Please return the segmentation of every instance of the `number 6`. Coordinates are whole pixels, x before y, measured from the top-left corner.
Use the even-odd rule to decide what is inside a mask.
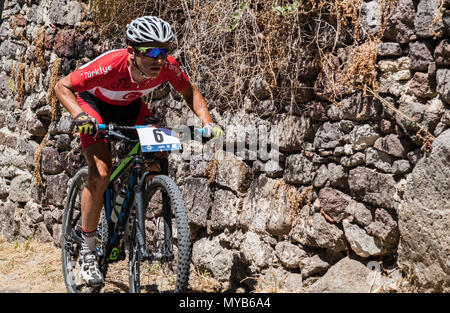
[[[160,143],[164,141],[164,138],[161,130],[157,129],[154,129],[153,131],[154,137],[156,141],[156,142]]]

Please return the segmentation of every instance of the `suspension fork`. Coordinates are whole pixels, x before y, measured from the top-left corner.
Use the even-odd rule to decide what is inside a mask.
[[[142,176],[142,170],[144,163],[143,159],[138,156],[135,159],[135,163],[134,170],[136,175],[137,181],[135,188],[136,214],[135,224],[136,232],[136,240],[137,240],[140,253],[140,259],[145,260],[152,259],[152,255],[146,250],[145,227],[144,193],[145,179],[147,176],[147,172]]]

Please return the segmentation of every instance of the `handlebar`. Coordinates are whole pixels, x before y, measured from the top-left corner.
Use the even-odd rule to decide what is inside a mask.
[[[105,134],[101,134],[99,138],[108,138],[113,137],[130,142],[135,143],[139,141],[139,139],[131,138],[124,135],[116,131],[136,132],[136,126],[120,126],[113,124],[98,124],[98,132],[105,132]],[[204,143],[212,138],[202,136],[205,134],[206,130],[202,128],[198,128],[194,126],[186,126],[189,130],[191,135],[189,139],[194,140],[198,140],[198,137],[201,137],[201,141]],[[171,129],[178,133],[182,132],[184,133],[182,128],[177,129]]]

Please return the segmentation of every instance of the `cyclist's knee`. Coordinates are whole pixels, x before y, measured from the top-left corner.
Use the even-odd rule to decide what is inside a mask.
[[[102,194],[107,187],[109,183],[111,172],[109,169],[105,169],[89,168],[88,183],[89,187]]]
[[[111,168],[106,166],[105,167],[101,166],[99,167],[95,167],[89,168],[89,172],[88,179],[96,182],[97,183],[103,184],[107,184],[109,181],[111,174]]]

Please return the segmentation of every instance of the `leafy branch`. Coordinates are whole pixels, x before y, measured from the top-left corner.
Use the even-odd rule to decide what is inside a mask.
[[[300,3],[299,4],[300,0],[296,0],[292,3],[294,4],[290,4],[282,6],[273,6],[272,9],[273,11],[277,12],[277,14],[285,16],[296,12],[298,10]]]

